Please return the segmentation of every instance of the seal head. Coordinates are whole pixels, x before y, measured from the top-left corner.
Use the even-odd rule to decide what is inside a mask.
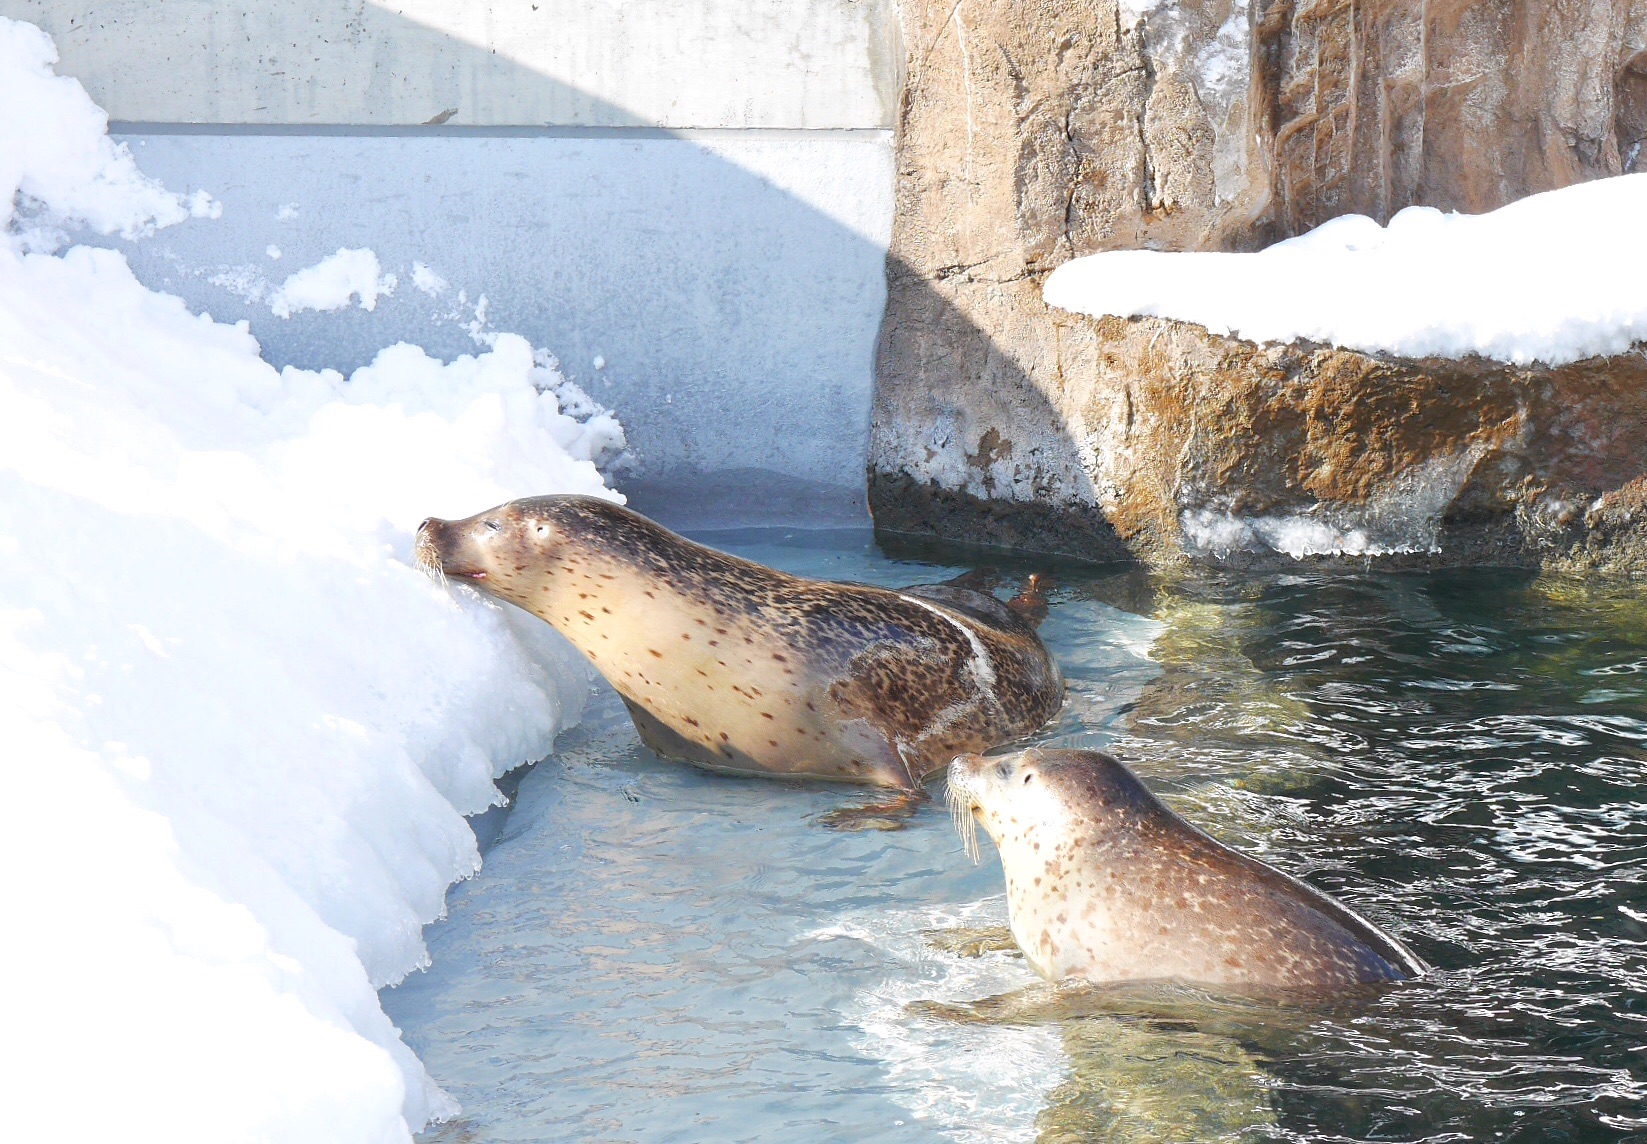
[[[955,758],[949,768],[949,798],[970,848],[973,823],[981,824],[998,847],[1005,874],[1013,935],[1032,966],[1048,980],[1130,981],[1163,978],[1241,989],[1312,989],[1392,981],[1419,975],[1426,967],[1411,951],[1348,909],[1303,882],[1221,844],[1169,810],[1120,761],[1097,751],[1032,749],[994,758],[975,754]]]
[[[418,563],[537,615],[571,641],[623,696],[643,741],[657,753],[720,771],[836,780],[913,792],[958,751],[983,749],[1029,733],[1053,715],[1063,700],[1062,678],[1021,607],[953,583],[894,590],[797,578],[696,544],[617,504],[585,496],[546,496],[514,501],[461,521],[427,520],[418,532]]]

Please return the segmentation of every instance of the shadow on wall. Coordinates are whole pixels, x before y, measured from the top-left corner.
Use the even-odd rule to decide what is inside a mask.
[[[478,352],[487,331],[514,331],[557,354],[565,375],[619,414],[638,464],[614,480],[637,507],[680,527],[761,523],[866,523],[864,483],[876,344],[884,307],[893,186],[892,142],[885,131],[676,131],[648,127],[627,112],[477,46],[450,38],[442,47],[442,68],[487,70],[489,84],[514,83],[535,106],[579,106],[592,128],[365,127],[233,127],[127,123],[113,125],[147,172],[176,189],[208,188],[224,205],[222,221],[191,221],[124,248],[139,278],[224,321],[246,320],[273,364],[352,370],[398,340],[443,357]],[[287,276],[343,248],[369,247],[397,282],[373,307],[276,317],[269,300]],[[439,35],[405,20],[407,35]]]
[[[1252,213],[1211,196],[1216,179],[1172,179],[1171,142],[1184,133],[1202,106],[1183,81],[1178,119],[1164,69],[1145,85],[1151,33],[1126,33],[1113,0],[1092,0],[1057,12],[1059,28],[1085,43],[1092,82],[1072,82],[1051,60],[1014,71],[1003,52],[960,53],[961,24],[948,4],[907,2],[903,16],[925,11],[927,90],[915,78],[897,113],[904,117],[904,232],[887,255],[895,192],[892,141],[886,131],[669,131],[520,63],[373,6],[357,47],[363,84],[434,67],[432,120],[514,89],[523,105],[597,125],[589,128],[125,128],[145,168],[175,187],[206,186],[224,201],[228,223],[186,223],[130,250],[138,275],[220,318],[248,320],[273,362],[353,368],[398,339],[446,356],[473,351],[487,330],[515,330],[559,354],[564,372],[623,418],[639,467],[616,481],[638,507],[678,526],[863,522],[872,409],[877,434],[872,504],[881,527],[1105,560],[1131,557],[1149,528],[1165,548],[1177,544],[1174,518],[1094,488],[1118,472],[1156,474],[1163,490],[1180,481],[1168,458],[1146,447],[1096,463],[1113,426],[1133,423],[1132,390],[1102,380],[1116,345],[1040,302],[1039,279],[1070,255],[1142,244],[1161,225],[1188,243],[1189,221]],[[267,300],[287,275],[344,247],[370,246],[399,283],[372,311],[274,316]],[[1275,125],[1296,77],[1262,62],[1316,70],[1329,48],[1355,29],[1298,19],[1256,26],[1250,96],[1282,161],[1304,135]],[[1424,106],[1426,180],[1374,183],[1404,190],[1379,209],[1465,193],[1455,174],[1509,129],[1492,117],[1459,125],[1439,98]],[[1258,196],[1299,227],[1345,208],[1287,165],[1253,163]],[[1597,128],[1633,166],[1641,137],[1639,55],[1614,78],[1616,112]],[[1473,189],[1483,207],[1578,171],[1559,148],[1505,184],[1502,170]],[[979,47],[1026,41],[1011,57],[1027,62],[1050,30],[1001,5],[991,27],[967,24]],[[1026,75],[1039,85],[1033,122],[1004,112]],[[1412,156],[1394,144],[1379,164],[1340,155],[1349,172],[1402,168]],[[1503,36],[1463,37],[1495,59]],[[1335,95],[1348,105],[1377,93],[1365,84]],[[1179,164],[1217,171],[1215,152]],[[1203,33],[1235,27],[1214,12]],[[1038,122],[1057,146],[1042,156]],[[1026,161],[1047,179],[1018,180]],[[1085,123],[1077,138],[1058,124]]]

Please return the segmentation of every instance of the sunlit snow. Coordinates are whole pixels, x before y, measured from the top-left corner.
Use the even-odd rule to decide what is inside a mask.
[[[1401,211],[1384,227],[1366,216],[1347,215],[1257,253],[1118,251],[1084,256],[1060,266],[1046,281],[1042,295],[1052,306],[1089,315],[1156,316],[1198,323],[1213,331],[1261,342],[1315,341],[1368,352],[1457,357],[1473,354],[1513,363],[1563,363],[1594,355],[1621,353],[1647,336],[1647,223],[1647,173],[1604,179],[1531,196],[1486,214],[1472,216],[1413,206]]]
[[[136,237],[216,210],[208,194],[176,195],[143,176],[78,83],[52,74],[53,44],[33,26],[0,19],[0,718],[4,864],[13,877],[0,968],[6,984],[8,1136],[20,1139],[396,1140],[450,1106],[381,1011],[375,990],[425,961],[421,927],[441,913],[447,885],[477,869],[476,842],[463,817],[495,801],[494,775],[547,752],[557,729],[577,716],[588,681],[583,662],[542,625],[439,588],[408,564],[412,533],[422,516],[466,514],[518,495],[565,490],[610,495],[592,462],[622,445],[621,428],[518,335],[497,334],[484,354],[441,363],[413,345],[392,345],[352,376],[270,367],[244,325],[222,325],[140,285],[118,251],[62,244],[78,229]],[[299,271],[282,288],[292,309],[382,292],[385,274],[367,251],[350,264]]]

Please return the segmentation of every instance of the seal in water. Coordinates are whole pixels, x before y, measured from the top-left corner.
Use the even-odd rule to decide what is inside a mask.
[[[1029,619],[1043,606],[1036,582],[1011,605],[956,582],[897,590],[797,578],[689,541],[629,510],[596,497],[565,495],[520,499],[461,521],[426,520],[417,533],[417,561],[520,607],[548,622],[583,653],[623,697],[643,741],[656,753],[722,772],[830,780],[893,788],[905,797],[837,817],[836,824],[889,825],[884,812],[908,812],[921,796],[920,783],[961,750],[979,750],[1022,736],[1046,722],[1063,703],[1064,681]]]
[[[1013,936],[1034,970],[1049,980],[1126,981],[1166,978],[1246,990],[1328,988],[1398,980],[1421,974],[1427,967],[1408,949],[1320,891],[1214,840],[1167,808],[1120,762],[1098,751],[1030,749],[1004,756],[963,755],[950,763],[948,795],[970,852],[976,855],[974,822],[982,823],[1001,853]]]

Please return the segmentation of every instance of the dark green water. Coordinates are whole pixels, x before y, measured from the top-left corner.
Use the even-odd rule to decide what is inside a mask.
[[[1647,1132],[1647,798],[1643,786],[1647,720],[1647,595],[1639,588],[1604,589],[1501,572],[1417,576],[1285,577],[1205,583],[1158,596],[1155,611],[1168,625],[1155,650],[1167,671],[1142,697],[1125,741],[1143,772],[1171,770],[1191,780],[1223,775],[1271,804],[1255,818],[1271,827],[1263,837],[1237,819],[1225,829],[1323,888],[1372,905],[1437,969],[1429,980],[1389,993],[1374,1006],[1314,1026],[1287,1052],[1265,1061],[1280,1126],[1298,1138],[1606,1140]],[[1223,796],[1216,787],[1190,799],[1213,817]]]
[[[813,820],[851,796],[837,789],[718,779],[648,755],[607,691],[596,696],[585,726],[529,776],[481,875],[452,891],[450,920],[430,929],[433,969],[384,994],[385,1005],[437,1079],[466,1106],[463,1120],[431,1134],[436,1140],[664,1139],[1422,1140],[1607,1141],[1647,1137],[1647,588],[1591,586],[1508,573],[1204,577],[1168,583],[1137,574],[1062,571],[1044,634],[1070,680],[1070,702],[1041,742],[1106,746],[1198,825],[1334,894],[1401,937],[1436,968],[1425,980],[1321,1008],[1233,1006],[1187,993],[1156,1009],[1121,1006],[1055,1022],[967,1024],[910,1012],[908,1001],[965,1002],[1033,984],[1021,961],[1004,952],[966,959],[932,947],[930,929],[1004,920],[999,863],[969,864],[938,804],[897,835],[836,835]],[[803,574],[896,585],[946,577],[956,568],[917,553],[891,560],[861,535],[753,532],[705,537],[710,543]]]

